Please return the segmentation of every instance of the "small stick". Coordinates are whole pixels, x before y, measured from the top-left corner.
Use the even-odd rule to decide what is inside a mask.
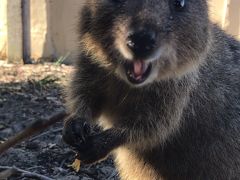
[[[64,128],[59,128],[57,129],[45,132],[36,136],[31,138],[30,141],[33,141],[43,136],[45,136],[52,133],[56,133],[62,131],[63,129]]]
[[[38,174],[33,172],[31,172],[24,170],[21,169],[16,167],[2,166],[0,166],[0,169],[8,170],[12,171],[12,175],[17,174],[14,172],[18,172],[22,174],[22,176],[28,177],[32,177],[33,179],[33,177],[37,178],[41,180],[54,180],[54,179],[47,177],[43,175]],[[9,173],[8,175],[10,175]]]
[[[0,155],[6,151],[10,148],[23,141],[38,133],[52,125],[66,118],[68,114],[64,110],[55,114],[49,118],[45,120],[38,120],[21,132],[11,137],[6,141],[4,143],[0,144]]]

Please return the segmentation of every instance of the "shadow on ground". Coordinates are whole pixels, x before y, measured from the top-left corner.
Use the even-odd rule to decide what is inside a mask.
[[[102,163],[90,166],[85,166],[83,165],[79,173],[74,172],[68,165],[71,164],[74,159],[75,154],[62,141],[61,133],[62,127],[62,123],[57,123],[57,124],[43,132],[43,133],[34,137],[27,141],[22,143],[11,149],[0,157],[0,166],[17,167],[30,172],[41,174],[53,179],[72,180],[79,179],[90,180],[94,179],[98,180],[117,179],[117,173],[110,158]],[[64,100],[63,93],[64,79],[53,73],[47,73],[44,75],[41,71],[41,75],[36,78],[32,76],[28,76],[25,80],[12,82],[8,82],[8,80],[0,81],[0,142],[6,141],[9,137],[22,130],[32,122],[42,118],[47,117],[53,113],[63,109]],[[24,174],[20,174],[15,177],[11,177],[10,179],[29,179]],[[22,79],[17,77],[20,74],[11,72],[11,76],[14,74],[15,79]],[[0,168],[0,173],[4,170]],[[59,74],[62,74],[60,69]],[[38,72],[34,71],[35,75]]]

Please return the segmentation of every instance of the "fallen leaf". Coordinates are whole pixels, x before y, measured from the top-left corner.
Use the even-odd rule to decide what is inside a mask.
[[[73,168],[76,172],[79,172],[80,171],[81,161],[79,159],[75,159],[75,160],[72,164],[67,167],[69,167]]]

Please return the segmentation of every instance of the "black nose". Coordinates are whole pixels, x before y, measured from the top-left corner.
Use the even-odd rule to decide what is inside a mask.
[[[144,58],[150,55],[152,51],[153,51],[156,44],[156,34],[154,31],[146,30],[142,30],[133,33],[128,36],[127,43],[128,48],[133,52],[134,56],[140,58]]]

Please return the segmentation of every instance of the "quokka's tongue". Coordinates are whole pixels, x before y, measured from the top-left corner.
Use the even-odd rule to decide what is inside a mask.
[[[138,60],[133,62],[133,66],[134,76],[137,77],[141,77],[145,72],[147,68],[146,64],[142,61]]]

